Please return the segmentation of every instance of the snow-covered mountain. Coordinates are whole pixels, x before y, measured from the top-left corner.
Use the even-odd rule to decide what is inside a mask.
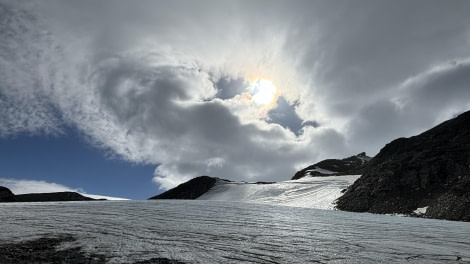
[[[296,173],[292,180],[280,182],[256,182],[252,183],[244,182],[233,182],[228,180],[206,176],[197,177],[150,199],[191,199],[225,201],[238,201],[314,208],[321,209],[333,209],[335,200],[341,196],[343,191],[359,178],[361,170],[370,159],[364,152],[357,155],[343,159],[329,159],[319,162],[304,169]],[[346,174],[349,172],[356,172],[356,174]]]
[[[389,143],[372,159],[363,153],[344,159],[328,159],[309,166],[297,172],[291,181],[275,183],[236,183],[206,176],[196,178],[154,198],[159,199],[200,199],[230,201],[241,201],[320,208],[333,208],[333,203],[338,198],[336,209],[358,212],[419,215],[424,217],[451,220],[470,221],[470,110],[417,136],[397,139]],[[342,175],[362,175],[361,177],[355,176],[339,176]]]
[[[261,182],[252,183],[242,182],[235,182],[206,176],[202,176],[195,178],[151,199],[192,199],[203,200],[226,201],[235,201],[259,203],[305,207],[321,209],[333,209],[335,200],[341,195],[343,191],[357,179],[359,175],[320,177],[303,177],[302,179],[271,183]]]
[[[304,177],[298,180],[294,180],[272,183],[252,183],[223,181],[219,180],[213,187],[197,199],[202,200],[229,201],[237,201],[272,204],[321,209],[333,209],[335,200],[342,195],[342,191],[353,183],[360,175],[350,175],[348,176],[322,177]]]

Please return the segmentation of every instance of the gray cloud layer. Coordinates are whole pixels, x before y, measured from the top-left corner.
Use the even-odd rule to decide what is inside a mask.
[[[413,135],[470,108],[470,1],[450,1],[191,1],[44,1],[30,2],[0,1],[0,136],[7,137],[21,132],[59,134],[63,125],[73,125],[83,132],[92,142],[126,160],[156,164],[155,181],[165,189],[202,173],[237,180],[285,180],[302,166],[324,158],[342,157],[364,151],[373,155],[386,143],[396,137]],[[257,104],[243,99],[244,81],[258,75],[271,79],[281,91],[282,105],[266,115]],[[300,131],[291,131],[285,127],[298,127],[302,120],[305,125]]]

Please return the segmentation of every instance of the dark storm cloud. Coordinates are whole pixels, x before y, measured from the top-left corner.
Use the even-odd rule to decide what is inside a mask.
[[[324,158],[339,158],[364,151],[373,156],[388,140],[417,133],[469,108],[470,1],[363,1],[141,1],[137,2],[93,1],[1,1],[0,8],[0,105],[0,136],[7,137],[21,132],[38,133],[60,133],[63,124],[75,126],[94,143],[129,161],[158,164],[155,181],[167,188],[202,173],[237,180],[287,180],[298,168]],[[269,78],[279,89],[277,108],[262,109],[245,94],[250,78]]]

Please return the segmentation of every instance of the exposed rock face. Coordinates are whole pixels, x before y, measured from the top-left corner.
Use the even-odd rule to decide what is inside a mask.
[[[91,198],[87,197],[75,192],[56,192],[54,193],[35,193],[27,194],[15,195],[15,200],[19,202],[43,202],[64,201],[85,201],[96,200]]]
[[[409,138],[399,138],[386,145],[375,158],[369,161],[362,177],[349,187],[346,193],[338,199],[337,208],[341,210],[361,212],[382,213],[401,213],[410,214],[419,207],[429,206],[424,216],[426,217],[442,219],[470,221],[470,110],[417,136]]]
[[[360,154],[343,159],[327,159],[319,162],[313,165],[307,167],[297,172],[292,178],[292,180],[299,179],[306,176],[322,176],[345,175],[351,175],[362,174],[362,170],[364,169],[366,164],[371,158],[367,156],[365,152],[360,153]]]
[[[15,196],[11,191],[11,190],[5,187],[1,186],[0,187],[0,202],[11,202],[15,201]]]
[[[216,184],[217,180],[221,180],[220,179],[207,176],[199,176],[187,182],[181,184],[176,187],[165,192],[161,194],[154,196],[148,199],[195,199],[197,198],[206,192]]]

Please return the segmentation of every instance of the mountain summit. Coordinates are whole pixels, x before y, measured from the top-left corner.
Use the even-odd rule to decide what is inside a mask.
[[[357,175],[362,174],[362,171],[366,164],[371,158],[367,156],[365,152],[343,159],[327,159],[319,162],[315,164],[309,166],[295,173],[295,175],[291,178],[294,180],[302,178],[306,176],[322,176],[345,175]]]

